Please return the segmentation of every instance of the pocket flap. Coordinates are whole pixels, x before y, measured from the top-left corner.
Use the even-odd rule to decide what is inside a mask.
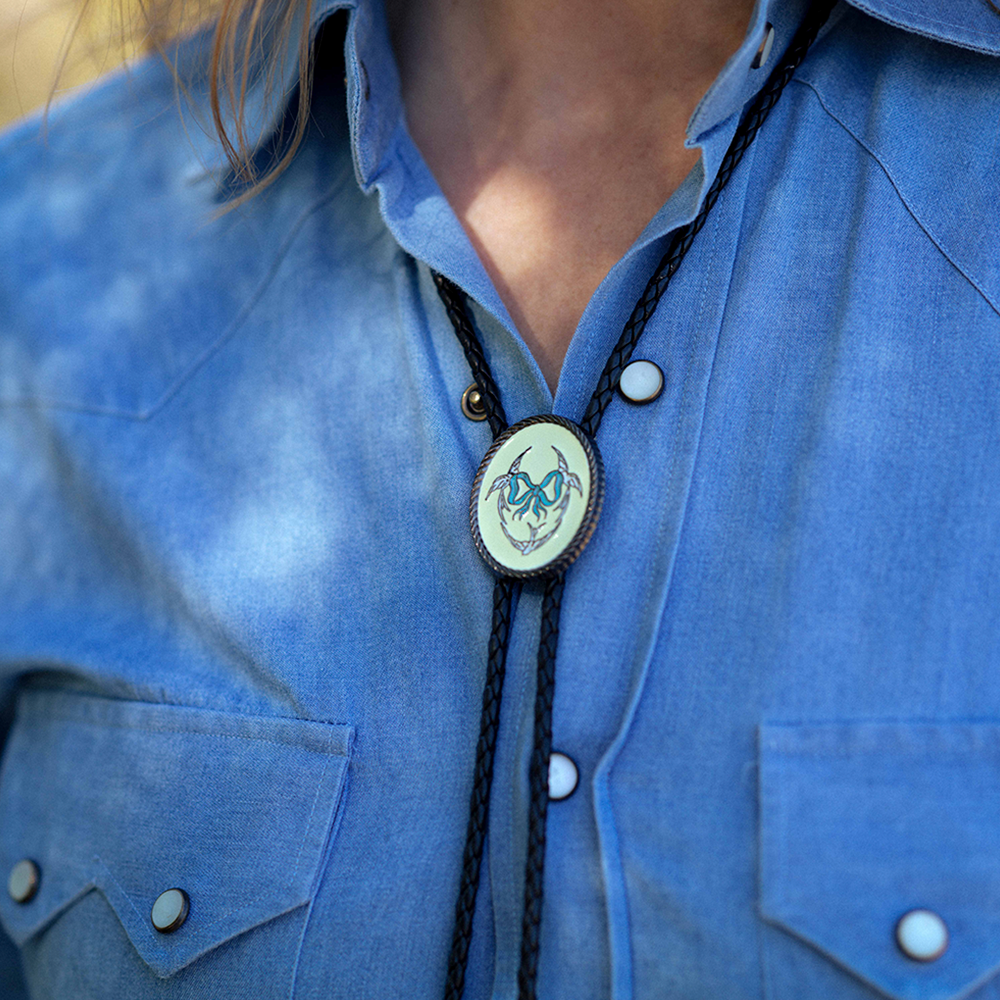
[[[903,1000],[957,1000],[996,974],[1000,963],[1000,725],[990,724],[867,724],[769,725],[760,729],[762,916],[806,941],[886,995]],[[905,956],[896,943],[895,928],[901,916],[914,909],[929,909],[943,918],[949,933],[948,949],[935,961],[919,962]]]
[[[39,891],[29,903],[17,904],[4,892],[0,898],[0,919],[11,938],[21,945],[85,892],[95,888],[107,898],[141,957],[160,976],[169,976],[224,941],[310,900],[345,783],[352,728],[285,718],[261,718],[165,705],[110,700],[63,692],[33,691],[22,694],[0,773],[0,864],[5,872],[24,857],[36,862],[41,872]],[[191,900],[188,919],[171,934],[158,933],[149,916],[158,894],[171,887],[183,888]]]

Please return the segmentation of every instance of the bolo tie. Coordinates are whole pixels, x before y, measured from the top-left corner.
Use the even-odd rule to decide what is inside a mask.
[[[535,693],[533,746],[529,767],[530,796],[518,1000],[535,1000],[542,909],[548,786],[559,618],[566,571],[587,545],[598,523],[604,494],[604,470],[595,437],[641,336],[679,266],[741,160],[831,12],[837,0],[818,0],[808,12],[782,59],[746,111],[696,217],[673,234],[667,250],[646,285],[608,359],[580,424],[552,414],[535,415],[508,427],[500,393],[468,311],[464,292],[436,271],[432,278],[466,357],[479,396],[478,415],[488,421],[494,440],[475,474],[470,503],[470,523],[476,548],[495,574],[493,608],[469,816],[444,1000],[462,1000],[489,808],[494,759],[514,598],[523,580],[544,581]]]

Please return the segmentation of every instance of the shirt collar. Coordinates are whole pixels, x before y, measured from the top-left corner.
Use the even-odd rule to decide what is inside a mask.
[[[230,136],[243,132],[252,149],[263,149],[278,138],[279,132],[295,112],[292,105],[296,98],[299,75],[299,45],[304,19],[308,17],[310,58],[314,57],[321,26],[335,13],[342,10],[354,11],[358,6],[371,7],[373,0],[316,0],[312,5],[300,4],[288,32],[284,47],[280,49],[265,42],[261,47],[273,63],[269,72],[250,75],[254,81],[248,89],[239,123],[233,108],[223,104],[219,110],[223,127]],[[221,147],[202,156],[211,169],[225,175],[227,162]],[[194,59],[206,60],[210,43],[210,32],[192,39]],[[357,84],[348,67],[348,79],[356,93]],[[215,130],[205,125],[202,130],[213,135]]]
[[[399,85],[381,0],[317,0],[310,13],[310,44],[314,46],[320,26],[336,11],[350,11],[345,47],[348,107],[358,179],[364,189],[370,191],[392,134],[401,117]],[[769,25],[775,30],[771,62],[784,50],[802,19],[810,0],[758,0],[744,43],[726,65],[691,117],[687,142],[692,146],[746,105],[766,79],[769,65],[754,69],[753,62]],[[1000,16],[983,4],[970,3],[957,6],[953,0],[847,0],[852,6],[896,27],[939,41],[990,54],[1000,54]],[[259,136],[262,144],[272,136],[287,112],[287,100],[294,93],[298,77],[298,23],[289,37],[288,47],[278,62],[281,100],[267,102],[259,88],[247,101],[248,134]]]
[[[317,44],[321,26],[337,11],[347,11],[346,34],[324,32],[324,44],[343,45],[348,116],[353,159],[358,183],[367,194],[378,190],[380,212],[401,249],[457,282],[481,309],[476,323],[500,322],[519,344],[514,324],[462,229],[407,134],[396,66],[382,0],[317,0],[309,19],[314,58],[318,61],[341,57],[330,50],[320,53]],[[646,275],[661,253],[657,242],[666,234],[693,218],[734,132],[741,110],[763,85],[801,21],[810,0],[758,0],[744,42],[727,63],[689,121],[687,145],[701,147],[702,158],[684,183],[661,209],[612,273],[631,281],[632,270]],[[935,15],[951,0],[847,0],[852,5],[901,28],[956,45],[1000,53],[1000,21],[977,15],[962,16],[962,25],[949,24]],[[294,112],[298,41],[295,35],[277,74],[290,98],[259,114],[261,144],[266,145],[284,117]],[[523,412],[542,412],[547,389],[534,361],[525,347],[520,356],[536,377],[515,381],[516,385],[534,386],[538,397]],[[770,24],[776,33],[769,60],[758,70],[753,61]],[[602,311],[602,298],[596,293],[588,310]],[[840,18],[836,9],[825,31]],[[607,329],[621,327],[610,320]]]
[[[1000,14],[992,11],[986,3],[958,3],[954,0],[849,0],[851,5],[887,23],[922,36],[987,54],[1000,54]]]
[[[744,42],[728,61],[692,115],[687,129],[688,145],[696,145],[713,129],[742,109],[765,82],[777,58],[785,49],[795,33],[810,4],[810,0],[758,0]],[[766,36],[773,28],[773,41],[770,46],[770,56],[764,64],[755,68],[755,60]]]

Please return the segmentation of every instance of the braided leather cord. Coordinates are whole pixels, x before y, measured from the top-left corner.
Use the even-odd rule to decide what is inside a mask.
[[[487,826],[495,750],[505,672],[505,662],[511,619],[515,580],[498,577],[494,587],[492,628],[490,637],[487,671],[483,693],[479,735],[459,894],[456,903],[455,923],[448,966],[445,996],[446,1000],[460,1000],[463,992],[480,872],[483,847]]]
[[[463,349],[474,379],[479,389],[485,411],[494,439],[507,429],[507,419],[500,399],[499,392],[480,342],[467,311],[465,293],[449,279],[432,270],[432,276],[440,297],[445,305],[448,317],[452,324]]]
[[[513,602],[516,584],[513,579],[498,577],[494,584],[492,628],[489,640],[487,669],[483,692],[479,734],[459,890],[455,910],[455,920],[446,978],[445,1000],[462,1000],[479,881],[484,841],[488,824],[489,804]],[[477,385],[494,439],[507,429],[507,421],[497,386],[480,342],[467,311],[465,293],[441,274],[432,271],[433,279],[464,352]]]
[[[594,437],[637,343],[679,266],[739,163],[824,24],[837,0],[819,0],[810,9],[781,62],[774,70],[746,113],[723,159],[718,173],[707,194],[701,209],[694,219],[676,233],[634,308],[605,366],[580,426],[589,436]]]
[[[552,736],[552,713],[555,685],[555,672],[560,612],[565,576],[561,575],[547,580],[542,603],[541,631],[538,651],[534,730],[534,743],[529,772],[530,794],[528,846],[526,866],[520,966],[518,976],[519,1000],[534,1000],[539,953],[548,801],[548,781]]]
[[[674,235],[666,252],[646,286],[604,368],[581,423],[582,430],[594,438],[635,347],[673,277],[724,188],[838,1],[818,0],[812,5],[782,60],[769,77],[742,120],[697,216]],[[534,742],[529,773],[530,793],[528,846],[523,917],[521,959],[518,976],[519,1000],[535,1000],[543,899],[548,784],[555,678],[555,667],[564,576],[548,579],[543,600],[535,708]],[[509,603],[501,644],[497,630],[497,602],[502,584],[513,586],[513,581],[498,579],[494,593],[494,625],[490,640],[490,654],[470,818],[445,1000],[461,1000],[488,809],[497,723],[487,724],[487,703],[498,718],[510,611]],[[433,272],[436,285],[479,388],[495,439],[507,426],[497,387],[466,309],[464,292],[447,279]],[[500,657],[499,680],[493,666],[495,655]]]

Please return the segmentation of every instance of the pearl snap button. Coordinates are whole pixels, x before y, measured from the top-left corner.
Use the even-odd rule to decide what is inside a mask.
[[[899,947],[906,956],[917,961],[930,962],[939,958],[947,950],[949,937],[947,927],[941,917],[932,911],[924,909],[915,909],[905,914],[898,922],[896,928],[896,939]]]
[[[550,756],[548,783],[548,793],[551,800],[561,800],[570,796],[576,788],[578,781],[578,770],[573,760],[568,756],[559,752],[553,752]]]
[[[151,922],[156,930],[164,934],[174,932],[186,921],[189,911],[189,897],[184,890],[177,888],[170,888],[159,895],[153,905],[151,913]]]
[[[8,893],[15,902],[22,904],[29,902],[37,893],[40,882],[40,870],[37,864],[29,859],[23,859],[13,866],[10,872],[8,880]]]
[[[755,69],[760,68],[766,64],[769,58],[773,45],[775,33],[772,25],[769,23],[766,25],[764,37],[751,65]]]
[[[660,394],[664,385],[664,381],[661,369],[655,363],[645,360],[631,362],[622,372],[619,383],[619,390],[626,399],[634,403],[647,403],[656,399]]]

